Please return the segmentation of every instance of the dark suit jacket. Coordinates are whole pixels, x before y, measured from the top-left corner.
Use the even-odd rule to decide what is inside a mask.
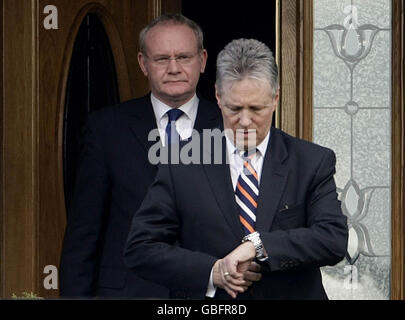
[[[326,299],[319,267],[335,264],[344,258],[347,247],[348,234],[346,217],[342,214],[333,177],[335,170],[335,155],[331,150],[292,137],[273,127],[264,161],[260,185],[256,225],[270,259],[263,264],[261,281],[252,285],[245,293],[237,297],[247,299]],[[140,209],[134,216],[125,253],[125,263],[138,275],[170,288],[172,297],[204,299],[211,270],[216,260],[225,256],[240,244],[243,236],[230,175],[229,165],[223,164],[162,165]],[[215,297],[221,299],[229,297],[223,289],[218,289]],[[225,157],[225,144],[223,139],[222,153]],[[177,241],[181,247],[173,246]]]
[[[81,297],[97,295],[103,297],[168,297],[168,289],[139,278],[125,268],[122,256],[133,214],[137,211],[145,195],[157,172],[157,166],[151,165],[148,160],[148,150],[156,142],[148,142],[148,135],[151,130],[156,128],[156,122],[149,94],[142,98],[126,102],[113,107],[106,108],[91,114],[84,132],[84,140],[73,198],[69,211],[69,218],[64,238],[60,269],[60,292],[63,297]],[[213,128],[223,121],[218,106],[200,98],[199,106],[194,129]]]

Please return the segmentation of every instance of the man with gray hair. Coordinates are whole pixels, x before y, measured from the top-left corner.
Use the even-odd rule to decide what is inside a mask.
[[[151,92],[146,96],[100,110],[91,115],[84,131],[83,145],[73,199],[68,209],[69,214],[63,245],[60,269],[60,292],[62,297],[77,298],[99,297],[104,298],[168,298],[168,289],[134,275],[125,267],[122,256],[133,213],[138,209],[157,171],[157,166],[152,164],[148,156],[148,149],[155,144],[167,145],[188,138],[193,128],[197,130],[216,127],[222,122],[219,110],[216,105],[197,96],[196,89],[200,74],[204,71],[207,59],[207,53],[203,46],[203,38],[201,29],[196,23],[179,14],[161,15],[141,31],[139,39],[140,50],[138,57],[140,67],[149,82]],[[153,131],[158,131],[159,142],[149,141],[148,136]]]
[[[223,116],[223,128],[225,132],[220,150],[226,155],[227,163],[215,164],[211,163],[177,164],[162,165],[139,211],[134,215],[124,256],[126,264],[139,276],[168,287],[172,297],[201,299],[205,297],[251,299],[328,299],[322,284],[320,266],[337,264],[346,254],[348,233],[346,217],[342,214],[333,176],[335,172],[335,156],[332,150],[290,136],[272,126],[272,118],[279,98],[278,75],[277,67],[270,49],[261,42],[251,39],[239,39],[231,42],[218,54],[217,62],[216,97]],[[210,150],[201,146],[201,157]]]

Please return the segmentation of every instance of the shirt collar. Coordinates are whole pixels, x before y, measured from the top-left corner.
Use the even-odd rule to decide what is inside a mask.
[[[169,106],[158,99],[152,94],[151,95],[151,100],[155,115],[156,119],[159,121],[163,118],[168,111],[172,109],[173,108]],[[183,111],[186,116],[190,119],[196,118],[195,117],[199,100],[196,94],[194,94],[194,96],[187,102],[183,105],[178,108],[179,110]]]

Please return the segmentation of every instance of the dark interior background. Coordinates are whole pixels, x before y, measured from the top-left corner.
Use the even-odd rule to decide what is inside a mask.
[[[74,186],[80,147],[79,143],[83,126],[87,119],[88,114],[93,111],[119,102],[118,83],[111,47],[103,26],[95,14],[89,14],[83,21],[76,39],[71,62],[67,85],[64,120],[63,154],[65,193],[66,206],[70,203]],[[255,1],[254,5],[241,6],[238,2],[231,2],[182,0],[182,13],[199,24],[204,32],[204,45],[208,52],[208,60],[205,72],[201,77],[198,87],[198,92],[202,97],[215,102],[215,87],[216,57],[226,44],[235,39],[242,38],[254,38],[265,43],[275,52],[275,19],[276,1]],[[225,8],[224,4],[229,4]]]
[[[96,14],[88,14],[84,19],[81,25],[76,38],[71,60],[67,84],[64,118],[63,153],[64,182],[65,198],[66,207],[70,202],[74,188],[80,149],[80,139],[83,127],[87,120],[88,115],[93,111],[111,105],[115,105],[120,101],[116,71],[111,46],[103,25]]]
[[[182,0],[182,14],[198,23],[201,27],[204,33],[204,45],[208,52],[208,60],[205,72],[201,77],[198,87],[198,92],[207,99],[215,101],[215,91],[214,87],[215,81],[216,57],[226,44],[235,39],[242,38],[253,38],[264,42],[275,54],[276,1],[254,1],[254,5],[241,5],[241,2],[219,1],[206,1]]]

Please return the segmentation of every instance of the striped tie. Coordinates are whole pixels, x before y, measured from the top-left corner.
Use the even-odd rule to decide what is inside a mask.
[[[240,213],[239,218],[244,230],[245,235],[249,234],[255,231],[256,214],[256,210],[258,205],[258,198],[259,190],[258,177],[257,173],[253,167],[251,161],[256,154],[256,150],[253,152],[245,152],[243,156],[244,161],[242,173],[239,176],[235,192],[235,196],[237,204],[238,204]]]

